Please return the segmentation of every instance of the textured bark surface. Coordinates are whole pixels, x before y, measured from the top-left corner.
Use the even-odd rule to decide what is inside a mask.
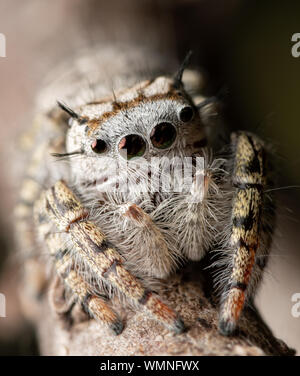
[[[76,323],[69,329],[65,328],[53,315],[49,315],[49,306],[45,300],[43,309],[44,313],[38,323],[41,353],[45,355],[198,355],[293,355],[294,351],[281,341],[275,338],[268,327],[264,324],[255,310],[251,309],[246,309],[240,321],[238,333],[231,337],[223,337],[217,332],[218,314],[218,309],[206,298],[201,283],[189,280],[181,276],[175,276],[168,283],[168,287],[161,287],[160,292],[161,297],[180,313],[188,328],[185,333],[178,335],[171,333],[160,324],[139,310],[135,312],[128,307],[124,308],[116,299],[113,307],[120,312],[126,324],[123,333],[117,337],[94,320],[90,320]]]

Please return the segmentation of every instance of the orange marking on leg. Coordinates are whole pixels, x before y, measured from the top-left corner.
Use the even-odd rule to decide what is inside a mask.
[[[151,312],[152,312],[159,317],[160,317],[160,319],[164,321],[169,321],[170,319],[170,324],[173,322],[176,317],[176,315],[174,311],[166,305],[159,299],[153,295],[151,295],[148,300],[145,307],[150,308],[151,306]]]
[[[243,308],[245,300],[245,293],[241,290],[237,288],[235,288],[230,291],[231,299],[233,300],[229,301],[229,305],[231,306],[231,313],[235,321],[237,321]]]
[[[135,222],[140,225],[151,225],[152,223],[152,221],[149,215],[144,212],[140,207],[135,204],[131,204],[128,208],[128,209],[122,214]]]
[[[166,325],[176,332],[179,333],[183,332],[185,328],[183,321],[180,318],[173,310],[163,303],[160,299],[155,296],[151,294],[148,299],[146,305],[145,303],[145,308],[150,312],[152,316],[157,317],[155,318]]]

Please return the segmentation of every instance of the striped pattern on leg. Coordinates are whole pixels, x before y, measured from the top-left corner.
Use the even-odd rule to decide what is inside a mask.
[[[235,251],[231,265],[232,267],[230,276],[222,296],[222,302],[219,325],[220,332],[225,335],[229,335],[233,333],[235,329],[243,308],[247,295],[247,288],[249,284],[253,267],[255,263],[256,252],[259,246],[261,219],[261,214],[263,202],[263,191],[265,183],[264,162],[264,150],[261,141],[256,137],[250,134],[241,132],[233,135],[233,140],[236,146],[235,163],[233,177],[233,184],[236,188],[236,193],[233,201],[232,214],[232,228],[229,245]]]
[[[60,278],[64,281],[64,283],[72,292],[84,307],[89,314],[98,321],[108,327],[117,335],[121,333],[123,329],[123,323],[119,317],[106,302],[104,298],[97,296],[91,292],[91,287],[76,270],[72,256],[62,239],[61,234],[54,233],[47,233],[45,239],[50,254],[54,260],[55,269]]]

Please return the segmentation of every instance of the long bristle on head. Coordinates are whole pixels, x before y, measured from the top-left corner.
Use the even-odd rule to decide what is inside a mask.
[[[65,104],[57,100],[57,103],[60,108],[69,115],[73,118],[78,120],[79,118],[80,120],[80,116],[73,110],[68,106]]]
[[[182,78],[184,71],[187,67],[189,65],[192,54],[192,51],[190,50],[185,57],[179,68],[174,77],[174,83],[175,87],[179,87],[182,86]]]

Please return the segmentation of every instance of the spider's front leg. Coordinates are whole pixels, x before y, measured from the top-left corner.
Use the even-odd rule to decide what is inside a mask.
[[[64,284],[64,290],[67,289],[72,293],[71,303],[75,300],[81,304],[84,309],[89,315],[113,330],[114,334],[120,334],[123,329],[123,323],[117,314],[113,311],[104,298],[100,297],[99,295],[95,295],[94,288],[89,282],[84,280],[79,270],[71,250],[66,240],[65,233],[57,232],[50,220],[48,210],[50,208],[45,206],[48,194],[44,192],[39,200],[35,203],[35,220],[40,240],[44,242],[54,263],[56,272],[58,276]],[[57,304],[55,297],[51,300],[54,311],[60,316],[63,317],[70,312],[72,308],[72,304],[67,304],[65,301],[64,304]],[[56,282],[51,290],[53,296],[58,294],[52,290],[57,290]]]
[[[113,288],[121,293],[138,306],[143,307],[154,317],[176,332],[181,332],[185,329],[182,321],[174,311],[167,306],[152,292],[145,289],[139,280],[126,269],[123,264],[123,260],[119,253],[106,240],[104,235],[96,225],[87,219],[88,213],[84,208],[77,198],[64,182],[60,181],[45,193],[41,200],[43,209],[47,215],[60,231],[69,234],[74,249],[72,253],[78,258],[85,268],[85,273],[79,274],[74,270],[67,277],[62,273],[62,277],[73,291],[79,289],[77,294],[82,300],[84,295],[79,295],[78,293],[82,285],[84,291],[88,290],[88,279],[92,276],[97,280]],[[93,315],[97,317],[97,311],[102,309],[99,304],[95,308]],[[57,246],[53,253],[58,254]],[[98,316],[102,316],[100,311]]]
[[[269,234],[263,222],[266,210],[266,199],[264,196],[264,191],[266,184],[265,159],[265,151],[262,141],[254,135],[244,132],[239,132],[232,135],[232,139],[235,152],[234,168],[233,172],[232,183],[236,190],[233,200],[231,216],[231,232],[228,245],[229,253],[225,258],[227,263],[225,267],[225,275],[226,282],[224,290],[222,294],[219,327],[220,332],[225,335],[231,335],[235,329],[246,300],[250,299],[261,277],[263,268],[265,265],[269,248],[268,240]]]

